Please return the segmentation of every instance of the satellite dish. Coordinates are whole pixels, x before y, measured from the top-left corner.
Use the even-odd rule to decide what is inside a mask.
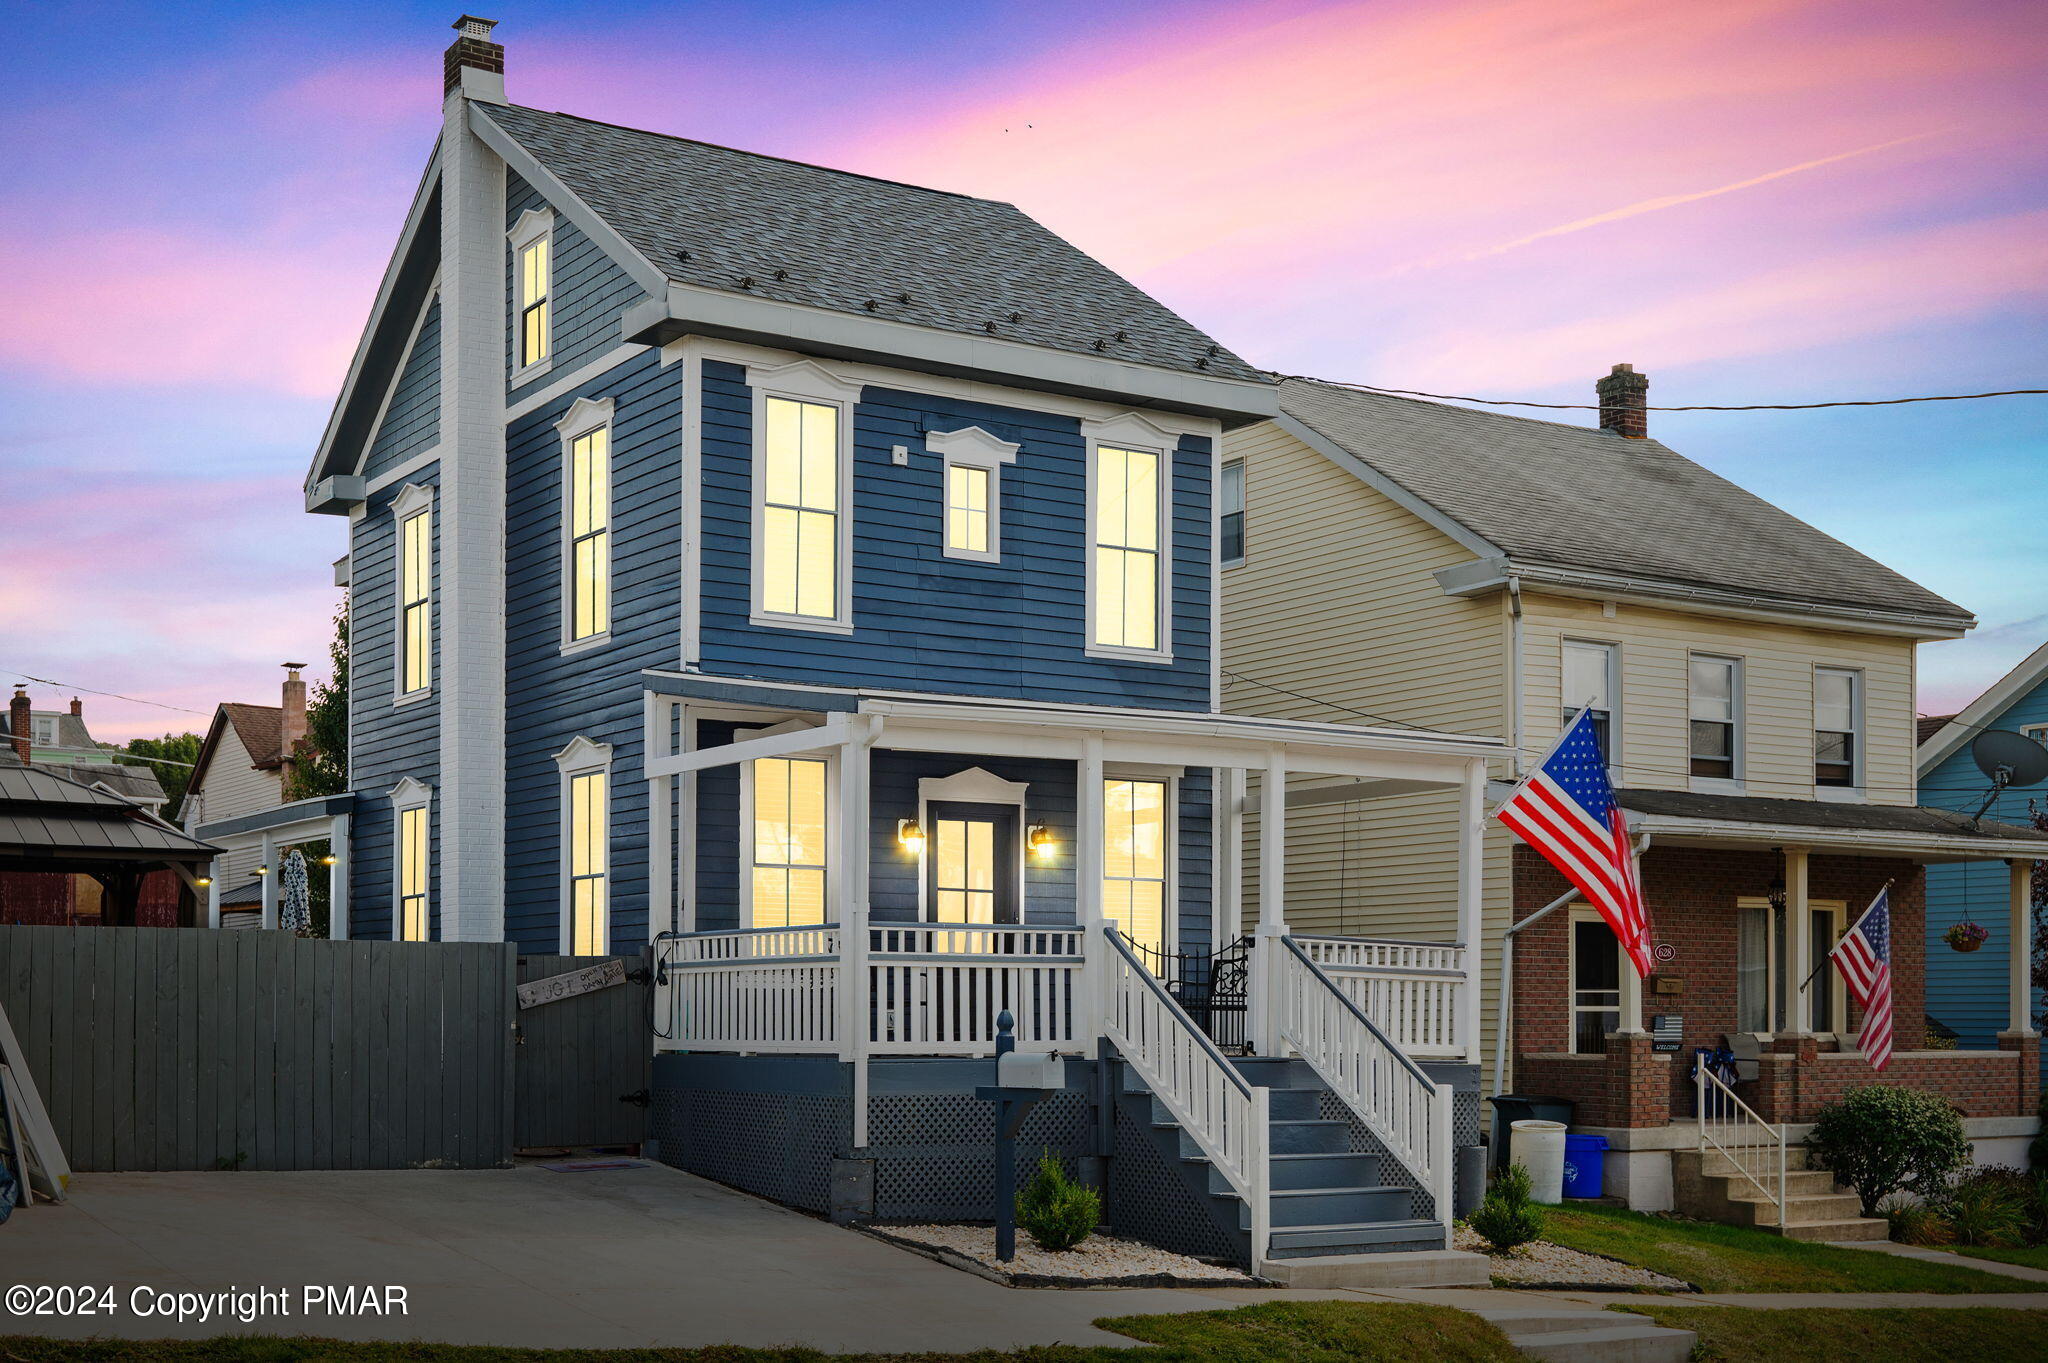
[[[2002,730],[1981,731],[1971,745],[1973,759],[1983,775],[2002,786],[2031,786],[2048,779],[2048,746],[2023,734]]]

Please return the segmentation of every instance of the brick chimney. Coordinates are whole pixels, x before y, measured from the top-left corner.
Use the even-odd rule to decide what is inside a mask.
[[[32,760],[32,706],[24,684],[17,684],[15,693],[11,699],[8,725],[13,747],[21,763],[27,766]]]
[[[281,756],[286,762],[291,760],[297,743],[306,735],[307,686],[299,674],[305,663],[288,662],[282,665],[288,674],[282,685],[282,709],[280,735]]]
[[[461,88],[468,96],[503,104],[504,47],[489,39],[497,21],[464,14],[452,26],[459,36],[444,52],[444,96]]]
[[[1631,364],[1615,364],[1609,374],[1596,381],[1596,392],[1600,408],[1600,428],[1630,438],[1647,438],[1647,390],[1649,381],[1646,375],[1637,373]]]
[[[75,696],[70,702],[70,714],[74,717],[82,717],[82,700]]]

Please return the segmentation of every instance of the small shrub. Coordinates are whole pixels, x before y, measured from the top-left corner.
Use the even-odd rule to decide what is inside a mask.
[[[1903,1200],[1895,1197],[1887,1200],[1881,1210],[1890,1228],[1889,1237],[1893,1242],[1923,1246],[1938,1246],[1950,1243],[1954,1237],[1951,1228],[1939,1209],[1924,1202]]]
[[[1016,1197],[1016,1220],[1039,1247],[1050,1252],[1061,1252],[1072,1249],[1093,1232],[1101,1217],[1100,1197],[1095,1191],[1070,1179],[1059,1157],[1048,1150],[1043,1153],[1034,1174]]]
[[[1505,1253],[1540,1237],[1544,1224],[1543,1212],[1530,1200],[1531,1178],[1526,1168],[1517,1163],[1508,1165],[1497,1175],[1478,1208],[1469,1215],[1466,1223],[1498,1252]]]
[[[2026,1177],[2019,1195],[2028,1223],[2028,1241],[2032,1244],[2048,1244],[2048,1171],[2037,1171]]]
[[[1808,1145],[1824,1166],[1860,1196],[1862,1216],[1876,1217],[1881,1203],[1894,1192],[1911,1192],[1931,1200],[1942,1200],[1953,1177],[1968,1166],[1971,1148],[1965,1135],[1960,1111],[1949,1100],[1925,1091],[1885,1085],[1857,1087],[1819,1112]]]
[[[2029,1227],[2025,1197],[2028,1180],[2016,1170],[1989,1168],[1973,1172],[1957,1181],[1942,1204],[1942,1213],[1956,1242],[1969,1246],[2004,1247],[2025,1243]]]

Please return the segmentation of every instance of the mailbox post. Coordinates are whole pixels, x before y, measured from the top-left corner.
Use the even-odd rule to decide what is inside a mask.
[[[1006,1263],[1015,1258],[1015,1140],[1025,1118],[1032,1108],[1063,1083],[1064,1064],[1054,1056],[1020,1056],[1015,1051],[1014,1016],[1006,1009],[997,1018],[995,1085],[976,1087],[976,1098],[995,1104],[995,1202],[996,1252],[998,1260]]]

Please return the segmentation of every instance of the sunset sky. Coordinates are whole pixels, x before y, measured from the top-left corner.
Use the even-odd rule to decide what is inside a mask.
[[[1583,403],[1614,361],[1648,371],[1652,403],[1768,403],[2048,386],[2047,12],[2040,4],[1575,0],[1173,3],[494,3],[513,101],[1016,202],[1263,367],[1438,392]],[[10,172],[0,187],[7,326],[1,328],[0,681],[39,676],[201,711],[193,715],[85,695],[101,739],[200,727],[216,700],[274,701],[282,659],[324,660],[345,522],[299,511],[303,476],[435,133],[451,4],[5,4]],[[1954,710],[2048,636],[2048,397],[1827,412],[1652,415],[1654,435],[1978,613],[1971,637],[1922,650],[1922,710]],[[42,705],[73,692],[35,684]]]

